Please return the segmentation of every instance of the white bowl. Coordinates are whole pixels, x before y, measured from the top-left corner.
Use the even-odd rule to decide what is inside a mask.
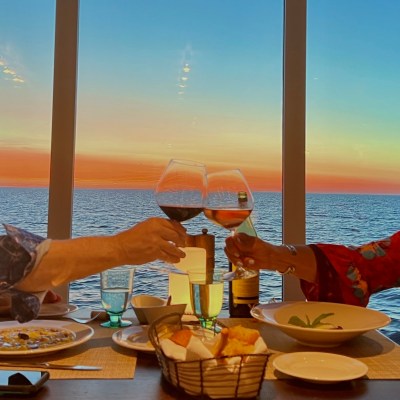
[[[138,319],[140,324],[150,324],[156,319],[164,315],[172,313],[177,313],[183,315],[186,308],[186,304],[176,304],[166,305],[166,300],[155,296],[147,295],[138,295],[132,297],[131,301],[132,307]]]
[[[251,313],[254,318],[266,323],[277,327],[283,332],[296,340],[302,344],[315,347],[335,347],[342,343],[368,331],[380,328],[389,324],[391,320],[387,315],[381,312],[367,308],[343,304],[323,302],[313,302],[301,301],[299,302],[290,302],[274,303],[256,306],[252,309]],[[303,327],[295,325],[289,324],[289,319],[295,315],[305,322],[307,318],[312,322],[322,314],[332,313],[334,314],[323,319],[322,322],[329,323],[342,327],[342,329],[326,329]]]

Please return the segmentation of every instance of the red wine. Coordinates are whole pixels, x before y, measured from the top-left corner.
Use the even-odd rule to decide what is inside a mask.
[[[180,222],[185,221],[194,217],[201,213],[204,209],[201,207],[196,207],[176,206],[172,206],[158,205],[161,209],[170,219],[175,220]]]
[[[205,209],[204,212],[205,216],[217,224],[227,229],[233,229],[241,225],[243,221],[247,219],[251,212],[251,209],[232,209],[228,210],[218,209]]]

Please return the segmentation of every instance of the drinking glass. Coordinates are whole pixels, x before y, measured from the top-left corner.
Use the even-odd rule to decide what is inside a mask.
[[[157,185],[155,192],[156,201],[161,210],[171,219],[181,222],[192,218],[203,212],[203,202],[205,194],[205,190],[206,170],[205,165],[194,161],[172,159],[164,171]]]
[[[126,267],[118,267],[101,272],[100,277],[101,299],[103,308],[107,313],[109,317],[109,321],[102,323],[100,326],[112,328],[117,328],[129,326],[133,323],[122,319],[122,315],[126,310],[130,302],[133,288],[133,283],[134,269]]]
[[[245,178],[239,169],[235,169],[211,173],[206,174],[207,183],[206,184],[206,197],[204,203],[204,213],[206,217],[216,224],[230,230],[234,236],[236,228],[240,226],[250,215],[254,206],[254,200],[251,191]],[[236,270],[224,275],[224,280],[247,279],[257,275],[257,271],[253,270],[248,270],[237,265]]]
[[[215,330],[217,317],[221,311],[223,302],[224,284],[222,273],[216,271],[210,272],[192,270],[188,272],[190,285],[190,295],[191,303],[194,315],[198,317],[201,327],[209,329]]]

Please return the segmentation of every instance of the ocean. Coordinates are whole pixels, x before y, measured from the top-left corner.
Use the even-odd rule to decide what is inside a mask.
[[[307,194],[307,243],[325,242],[357,245],[388,236],[399,230],[400,196],[380,195],[325,194]],[[152,191],[134,190],[96,190],[76,189],[74,195],[73,225],[72,232],[73,237],[110,234],[129,227],[151,216],[164,216],[155,201]],[[38,188],[0,188],[0,222],[7,223],[26,229],[43,236],[47,234],[48,189]],[[251,215],[259,237],[272,243],[279,244],[282,236],[281,225],[282,210],[280,193],[255,192],[255,209]],[[375,294],[371,299],[368,307],[382,311],[392,318],[392,323],[381,331],[391,338],[400,333],[400,288],[394,288]],[[134,281],[134,294],[150,294],[166,297],[168,293],[168,275],[148,269],[146,265],[136,267]],[[100,307],[99,279],[98,275],[94,275],[70,284],[70,302],[80,307]],[[216,263],[218,267],[229,267],[223,249],[227,231],[214,225],[201,214],[193,219],[184,223],[190,235],[200,234],[203,228],[208,229],[208,233],[215,235]],[[260,303],[266,303],[273,300],[281,301],[281,277],[274,272],[262,271],[260,275]],[[224,310],[228,306],[227,289],[225,293]]]

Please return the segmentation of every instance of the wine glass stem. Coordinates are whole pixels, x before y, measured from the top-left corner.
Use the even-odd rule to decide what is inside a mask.
[[[216,318],[205,318],[199,317],[199,321],[202,328],[209,329],[213,330],[216,322]]]
[[[122,314],[117,315],[115,314],[109,314],[109,316],[110,326],[114,327],[118,327],[121,326]]]

